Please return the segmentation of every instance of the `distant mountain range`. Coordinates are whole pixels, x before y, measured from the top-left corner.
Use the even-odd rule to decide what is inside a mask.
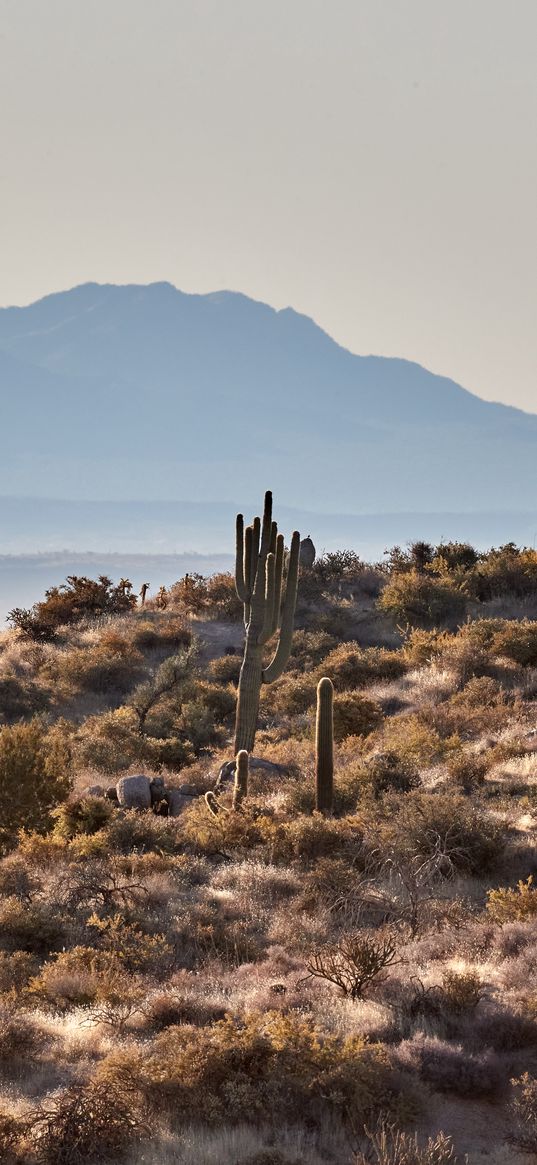
[[[193,502],[259,505],[265,488],[273,488],[277,506],[342,517],[353,515],[527,511],[529,526],[535,509],[537,416],[481,400],[451,381],[404,360],[354,355],[339,346],[311,320],[288,308],[279,312],[239,294],[186,295],[165,282],[144,286],[84,285],[29,305],[0,309],[0,390],[3,442],[0,466],[0,494],[20,498],[159,502],[186,498]],[[176,548],[200,549],[200,538]],[[111,546],[104,521],[105,544]]]

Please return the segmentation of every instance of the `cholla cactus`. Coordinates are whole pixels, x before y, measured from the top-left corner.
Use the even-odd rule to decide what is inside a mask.
[[[234,810],[238,810],[246,797],[248,792],[248,778],[249,758],[247,750],[240,750],[236,758],[234,785],[232,806]]]
[[[282,589],[284,565],[284,540],[272,518],[272,495],[269,490],[265,496],[263,521],[256,517],[245,530],[243,515],[237,515],[236,534],[236,591],[243,604],[246,633],[243,661],[239,679],[234,748],[235,756],[242,750],[252,753],[256,732],[261,684],[272,682],[281,676],[290,656],[298,579],[300,536],[298,532],[293,533],[288,561],[285,594],[282,606]],[[267,667],[263,669],[263,649],[279,630],[278,641],[273,658]]]
[[[333,810],[333,776],[334,768],[333,745],[333,684],[329,678],[325,677],[320,680],[317,689],[316,743],[316,809],[326,814],[331,814]]]
[[[216,818],[223,812],[227,812],[226,808],[220,804],[214,792],[212,791],[207,791],[204,798],[208,809],[212,816]]]

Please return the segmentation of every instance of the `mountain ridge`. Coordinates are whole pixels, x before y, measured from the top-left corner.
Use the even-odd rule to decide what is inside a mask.
[[[500,403],[485,401],[457,383],[407,359],[352,354],[309,318],[290,307],[277,309],[233,290],[191,295],[164,281],[145,285],[88,283],[46,296],[28,306],[0,308],[0,392],[11,441],[0,474],[0,493],[77,497],[192,496],[233,498],[251,492],[250,479],[272,484],[290,505],[362,512],[423,509],[424,489],[431,510],[519,508],[532,496],[533,465],[537,444],[537,415]]]

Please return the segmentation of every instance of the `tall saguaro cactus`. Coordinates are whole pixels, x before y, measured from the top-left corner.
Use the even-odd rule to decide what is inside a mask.
[[[282,674],[290,656],[298,579],[300,536],[297,530],[293,533],[288,561],[284,600],[282,605],[284,562],[284,540],[272,518],[272,495],[270,491],[265,496],[263,519],[256,517],[251,525],[245,528],[242,514],[237,515],[236,532],[236,590],[244,608],[244,621],[246,632],[244,654],[239,680],[234,747],[235,755],[242,750],[252,753],[257,725],[261,684],[273,682]],[[263,667],[263,649],[278,632],[278,639],[273,658],[267,667]]]
[[[325,677],[320,680],[317,689],[316,743],[316,809],[328,815],[333,812],[333,775],[334,769],[333,746],[333,684],[329,678]]]

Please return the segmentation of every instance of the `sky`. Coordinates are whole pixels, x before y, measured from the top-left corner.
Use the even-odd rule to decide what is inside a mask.
[[[406,357],[454,379],[481,396],[537,412],[537,69],[537,3],[533,0],[0,0],[0,305],[25,304],[47,293],[91,280],[117,283],[168,280],[187,292],[236,289],[279,308],[289,305],[308,315],[351,351]]]

